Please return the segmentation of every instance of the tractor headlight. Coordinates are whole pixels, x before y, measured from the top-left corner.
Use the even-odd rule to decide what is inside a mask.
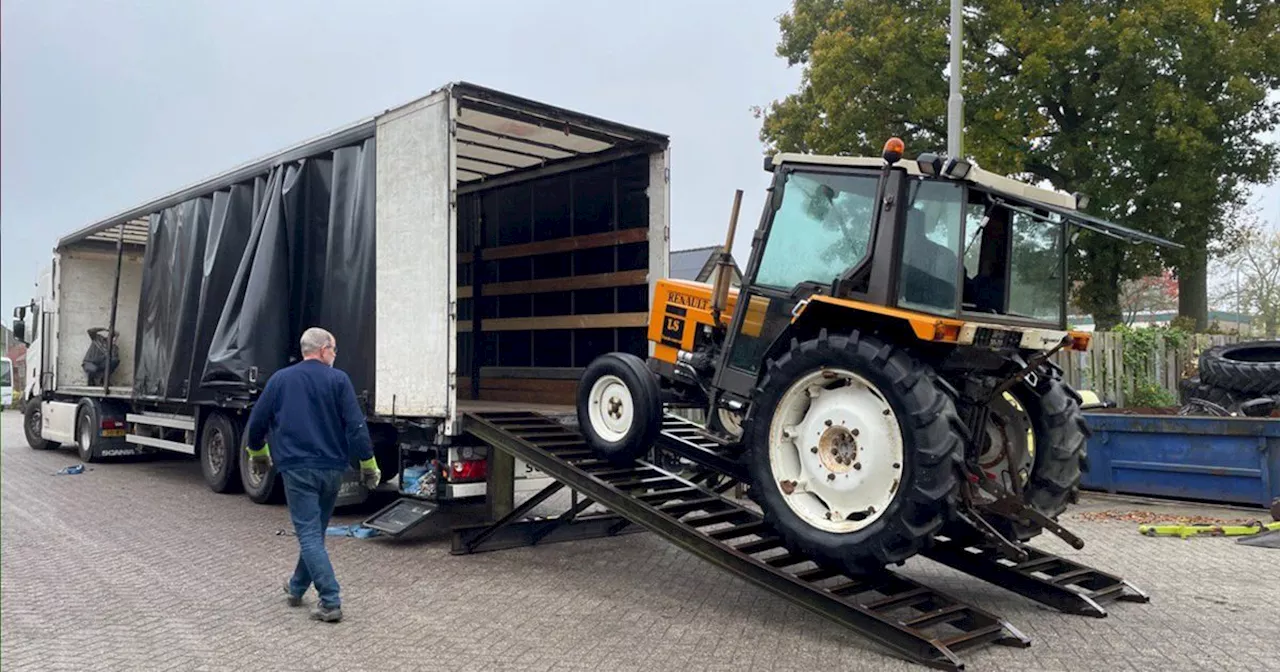
[[[917,162],[918,168],[922,174],[932,177],[939,175],[943,165],[943,161],[941,157],[934,153],[922,153],[917,158]]]
[[[948,160],[942,174],[951,179],[961,180],[965,179],[969,173],[972,167],[972,163],[968,160],[957,158],[953,158]]]

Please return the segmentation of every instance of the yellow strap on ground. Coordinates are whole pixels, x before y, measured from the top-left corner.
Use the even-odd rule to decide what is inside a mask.
[[[1280,530],[1280,522],[1264,524],[1259,521],[1251,524],[1235,525],[1192,525],[1182,524],[1140,525],[1138,529],[1141,534],[1148,536],[1176,536],[1183,538],[1194,536],[1240,536],[1257,534],[1266,531]]]

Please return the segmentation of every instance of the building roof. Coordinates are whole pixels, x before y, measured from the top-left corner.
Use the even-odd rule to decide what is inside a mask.
[[[715,265],[716,255],[722,247],[719,246],[706,246],[669,252],[669,276],[674,279],[702,282],[709,279]],[[734,281],[741,280],[741,270],[734,261]]]

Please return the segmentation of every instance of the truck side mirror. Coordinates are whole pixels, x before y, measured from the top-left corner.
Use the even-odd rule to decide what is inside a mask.
[[[13,316],[16,320],[24,320],[27,310],[27,306],[23,305],[15,308],[14,307]]]
[[[15,338],[17,340],[25,345],[29,344],[26,339],[25,328],[25,321],[20,317],[14,320],[12,326],[12,331]]]

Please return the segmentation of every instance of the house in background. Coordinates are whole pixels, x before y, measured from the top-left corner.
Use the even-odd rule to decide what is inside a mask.
[[[702,282],[711,282],[717,255],[721,248],[720,246],[708,246],[669,252],[669,276],[674,279]],[[737,265],[735,260],[733,267],[731,286],[739,286],[742,277],[741,270]]]
[[[1252,325],[1253,318],[1249,315],[1211,309],[1208,313],[1208,323],[1210,327],[1227,334],[1239,334],[1243,336],[1253,336],[1256,331]],[[1178,315],[1177,311],[1160,311],[1156,312],[1143,311],[1132,314],[1131,327],[1169,326]],[[1091,315],[1069,315],[1067,321],[1070,328],[1082,331],[1094,331],[1094,321]]]

